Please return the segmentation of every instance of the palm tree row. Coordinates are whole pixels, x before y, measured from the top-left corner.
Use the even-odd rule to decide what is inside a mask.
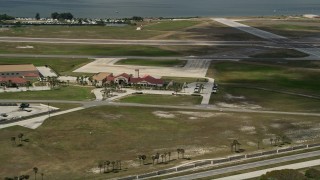
[[[273,146],[280,146],[286,143],[290,144],[290,140],[287,136],[283,135],[285,136],[278,136],[274,138],[270,138],[270,145]]]
[[[109,168],[110,164],[112,166],[112,170],[110,171],[121,170],[122,168],[121,160],[112,161],[106,160],[107,161],[102,161],[98,163],[98,167],[100,171],[101,174],[102,172],[102,167],[103,169],[103,173],[105,173],[109,172]]]

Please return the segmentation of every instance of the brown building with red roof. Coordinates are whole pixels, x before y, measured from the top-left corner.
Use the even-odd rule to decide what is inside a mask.
[[[36,67],[32,64],[25,64],[21,65],[0,65],[0,77],[6,78],[9,77],[24,77],[35,78],[39,78],[40,76],[40,74]]]
[[[21,86],[25,85],[29,82],[34,80],[38,80],[40,78],[40,74],[37,68],[32,64],[23,64],[21,65],[0,65],[0,84],[3,85],[8,86],[12,86],[16,85],[17,86]]]

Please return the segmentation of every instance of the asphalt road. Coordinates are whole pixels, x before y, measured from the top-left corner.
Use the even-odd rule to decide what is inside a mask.
[[[320,165],[320,161],[318,158],[317,160],[313,160],[299,163],[289,164],[291,165],[280,166],[272,168],[265,169],[257,171],[246,173],[230,176],[225,177],[216,179],[217,180],[238,180],[255,178],[267,173],[268,172],[276,170],[289,169],[301,169],[309,167],[318,166]]]
[[[313,157],[320,156],[320,151],[314,151],[312,152],[305,153],[294,155],[288,156],[272,159],[259,161],[250,163],[233,166],[212,170],[207,171],[188,175],[171,178],[168,179],[171,180],[187,180],[196,179],[214,176],[217,175],[225,174],[226,173],[230,173],[243,170],[260,167],[270,165],[297,160],[307,158]]]
[[[105,101],[76,101],[56,100],[0,100],[0,103],[9,103],[7,102],[16,103],[28,102],[41,103],[64,103],[69,104],[67,103],[81,104],[86,108],[101,106],[105,106],[134,107],[141,107],[162,108],[174,109],[189,110],[202,110],[213,111],[226,112],[243,113],[274,114],[287,115],[308,116],[313,116],[320,117],[320,113],[310,113],[296,112],[274,111],[270,111],[250,110],[246,109],[224,108],[217,108],[213,106],[209,105],[187,106],[181,106],[159,105],[150,105],[146,104],[128,103],[124,103]]]
[[[267,45],[272,47],[272,43],[265,41],[210,41],[188,40],[128,40],[106,39],[78,39],[56,38],[41,38],[19,37],[0,37],[0,42],[20,42],[37,43],[41,43],[64,44],[77,44],[100,45],[141,45],[164,46],[265,46]]]
[[[274,43],[284,48],[291,48],[299,51],[319,58],[320,56],[320,48],[319,48],[315,46],[311,43],[304,44],[300,42],[289,39],[283,36],[279,36],[279,35],[262,30],[234,21],[229,19],[221,18],[212,18],[212,20],[216,21],[223,24],[240,30],[256,36]]]

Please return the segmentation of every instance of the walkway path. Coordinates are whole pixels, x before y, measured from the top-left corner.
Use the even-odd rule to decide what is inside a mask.
[[[8,124],[0,125],[0,129],[1,129],[18,125],[32,129],[35,129],[39,127],[44,121],[50,117],[52,117],[68,113],[77,111],[82,110],[85,108],[83,107],[77,107],[79,108],[75,108],[63,111],[50,114],[50,115],[48,114],[37,117],[24,120]]]

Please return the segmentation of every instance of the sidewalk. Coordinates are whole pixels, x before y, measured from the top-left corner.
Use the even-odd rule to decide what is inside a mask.
[[[49,114],[37,117],[24,120],[8,124],[0,125],[0,129],[1,129],[18,125],[21,126],[26,127],[31,129],[35,129],[42,125],[44,121],[50,117],[58,116],[59,115],[68,113],[81,110],[85,108],[82,107],[77,107],[79,108],[75,108],[59,112],[53,113],[49,115]]]

